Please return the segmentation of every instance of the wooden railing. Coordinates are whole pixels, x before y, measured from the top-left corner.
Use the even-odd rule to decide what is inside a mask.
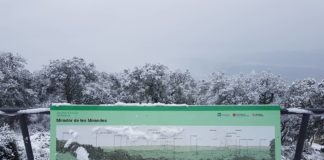
[[[0,108],[0,116],[14,116],[19,118],[20,127],[23,138],[24,146],[25,144],[25,149],[27,157],[28,160],[34,160],[34,158],[31,143],[28,128],[27,119],[27,115],[36,114],[50,114],[50,112],[49,108],[44,108],[26,109],[12,108],[8,109],[4,108]]]
[[[308,123],[311,115],[319,115],[324,114],[324,107],[320,108],[322,109],[301,109],[297,108],[283,109],[281,110],[281,114],[293,114],[302,115],[302,120],[299,132],[296,149],[295,152],[294,160],[301,160],[305,141],[306,140]]]

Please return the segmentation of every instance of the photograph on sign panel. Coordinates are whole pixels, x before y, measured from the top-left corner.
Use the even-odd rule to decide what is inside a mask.
[[[127,160],[131,159],[138,160],[230,160],[273,160],[275,156],[275,128],[272,126],[154,126],[84,126],[79,125],[69,126],[57,126],[56,135],[56,143],[57,159],[76,159],[83,156],[92,159],[110,159]]]

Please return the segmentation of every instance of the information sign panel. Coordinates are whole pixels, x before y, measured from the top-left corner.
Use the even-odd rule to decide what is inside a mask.
[[[216,160],[237,160],[241,159],[258,160],[278,160],[281,158],[280,147],[280,106],[208,106],[187,106],[165,105],[156,106],[140,105],[122,105],[100,106],[76,105],[52,105],[51,110],[51,159],[83,159],[100,160],[109,159],[128,160],[132,159],[137,160]]]

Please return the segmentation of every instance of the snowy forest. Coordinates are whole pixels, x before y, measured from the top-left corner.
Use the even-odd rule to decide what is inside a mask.
[[[70,59],[62,59],[52,60],[46,65],[36,71],[30,71],[24,66],[28,63],[22,56],[11,53],[0,53],[0,108],[32,108],[47,107],[52,103],[95,104],[113,104],[118,102],[129,103],[156,103],[199,105],[252,104],[278,104],[283,108],[299,107],[304,108],[324,108],[324,80],[317,81],[312,78],[307,78],[289,82],[278,75],[269,71],[244,73],[240,74],[227,74],[220,72],[211,73],[207,79],[199,80],[193,77],[189,71],[174,70],[162,64],[145,64],[129,69],[124,69],[117,73],[110,73],[98,71],[94,64],[90,63],[79,57],[74,57]],[[25,159],[26,155],[18,123],[16,119],[0,115],[0,159]],[[35,159],[49,159],[49,115],[30,115],[29,120],[29,128]],[[304,154],[304,159],[322,159],[324,154],[324,117],[311,116]],[[282,159],[293,159],[301,118],[295,115],[282,115],[281,122]]]

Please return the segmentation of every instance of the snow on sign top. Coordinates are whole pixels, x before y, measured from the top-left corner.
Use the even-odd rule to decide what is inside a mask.
[[[36,109],[31,109],[21,110],[16,113],[20,114],[27,114],[38,113],[50,111],[50,108],[34,108]]]
[[[52,106],[61,106],[72,105],[70,103],[52,103]]]
[[[288,110],[287,108],[288,112],[292,113],[307,114],[313,114],[313,112],[308,110],[297,108],[288,108]]]
[[[183,107],[187,107],[190,105],[184,104],[173,104],[157,103],[128,103],[118,102],[114,104],[103,104],[99,106],[172,106],[176,107],[177,106]]]
[[[0,115],[13,116],[24,114],[35,114],[39,113],[48,112],[50,111],[50,108],[35,108],[31,109],[27,109],[19,110],[16,112],[11,113],[7,113],[3,111],[0,111]]]
[[[59,103],[54,103],[51,105],[51,109],[54,110],[59,110],[63,109],[68,110],[68,109],[73,110],[77,110],[82,109],[80,110],[89,109],[95,109],[104,110],[107,108],[105,107],[116,110],[121,109],[125,109],[130,108],[138,110],[156,110],[154,109],[161,110],[214,110],[224,110],[222,109],[229,110],[280,110],[280,106],[278,105],[198,105],[176,104],[154,103],[127,103],[117,102],[119,103],[111,104],[101,104],[97,105],[87,104],[81,104]]]
[[[178,107],[176,106],[183,107],[187,107],[190,105],[184,104],[173,104],[157,103],[128,103],[118,102],[114,104],[101,104],[98,106],[167,106]],[[55,107],[64,106],[68,106],[73,104],[67,103],[53,103],[52,106],[57,106]]]

